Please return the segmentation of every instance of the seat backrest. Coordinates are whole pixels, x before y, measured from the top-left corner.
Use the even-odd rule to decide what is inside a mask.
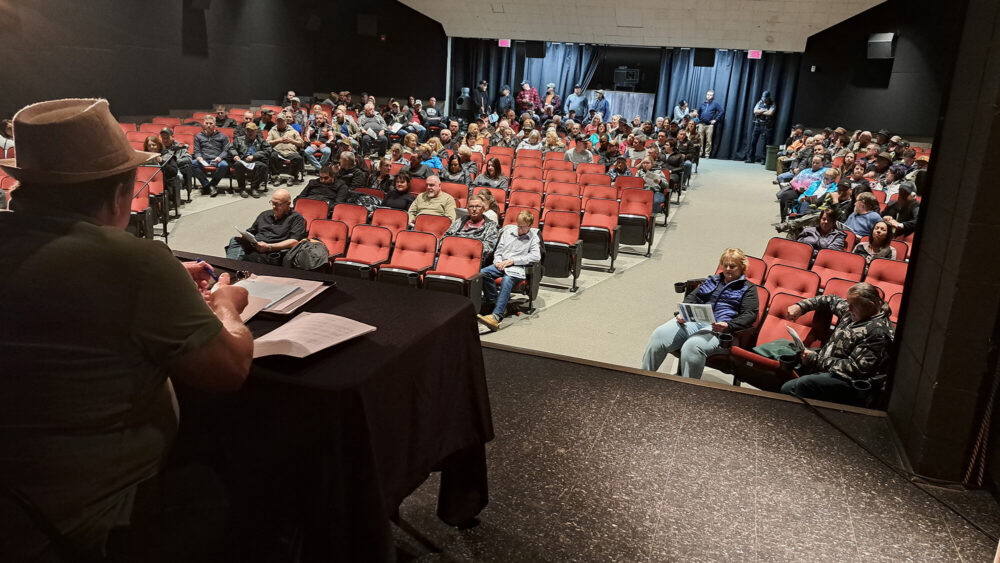
[[[902,240],[895,240],[890,241],[891,246],[896,249],[896,259],[901,261],[907,259],[909,254],[909,245]]]
[[[882,205],[886,204],[887,196],[885,191],[879,190],[872,190],[872,192],[879,204]]]
[[[769,268],[777,264],[784,264],[804,269],[808,267],[812,257],[813,247],[807,244],[778,237],[775,237],[769,240],[764,253],[763,259],[767,264]]]
[[[510,187],[511,191],[525,191],[530,192],[543,193],[545,184],[541,179],[515,178]]]
[[[617,200],[617,190],[611,186],[595,185],[583,185],[582,206],[585,210],[589,201],[590,200],[596,198],[613,200]]]
[[[395,176],[403,169],[404,165],[405,164],[399,163],[394,163],[390,165],[390,175]]]
[[[572,171],[574,170],[572,162],[559,159],[548,159],[548,158],[543,161],[543,170]]]
[[[857,237],[854,232],[846,229],[844,231],[846,235],[845,241],[845,245],[844,250],[848,252],[852,252],[857,240]]]
[[[451,221],[448,217],[425,214],[418,215],[414,223],[414,231],[418,231],[427,232],[433,234],[436,238],[440,239],[451,225]]]
[[[309,227],[308,234],[309,238],[315,238],[320,240],[326,246],[331,257],[336,257],[344,254],[349,238],[349,230],[346,224],[340,221],[336,221],[325,219],[315,219]]]
[[[595,198],[588,200],[584,207],[585,211],[581,225],[605,228],[609,230],[614,230],[617,225],[618,219],[618,202],[613,199],[602,199]]]
[[[123,123],[119,122],[120,127],[124,132],[135,131],[137,130],[137,125],[134,123]]]
[[[194,136],[202,131],[202,127],[198,125],[180,125],[175,127],[174,126],[175,137],[181,135],[181,134]]]
[[[885,296],[890,296],[903,291],[908,267],[908,263],[896,260],[891,260],[879,258],[873,260],[868,267],[868,271],[864,281],[876,286],[883,290]]]
[[[541,181],[543,178],[543,173],[542,169],[534,167],[525,167],[518,165],[516,165],[513,171],[513,178],[518,179],[523,178]]]
[[[553,169],[545,171],[544,179],[549,182],[557,182],[578,184],[578,177],[574,170],[566,170]],[[567,161],[566,160],[567,164],[573,164]]]
[[[746,278],[753,283],[759,286],[762,284],[766,274],[766,263],[757,257],[747,256],[748,263],[748,267],[745,273]],[[717,274],[722,272],[721,264],[717,269]]]
[[[642,178],[633,176],[618,176],[614,181],[614,185],[618,190],[629,189],[644,189],[644,181]]]
[[[491,146],[489,149],[488,154],[490,157],[504,155],[512,157],[514,156],[514,147],[507,147]]]
[[[518,191],[520,190],[511,192],[510,196],[509,205],[522,207],[541,208],[542,200],[542,194],[538,192]]]
[[[141,213],[149,207],[149,186],[144,182],[136,180],[134,183],[134,193],[133,198],[131,201],[131,212]]]
[[[820,279],[817,273],[782,264],[769,267],[764,285],[772,295],[779,293],[789,293],[806,297],[815,296],[818,290]]]
[[[418,270],[433,266],[438,242],[437,237],[430,233],[404,230],[397,234],[391,261],[389,263],[389,267],[399,267],[411,270]]]
[[[351,230],[351,241],[345,259],[369,263],[388,260],[390,254],[392,234],[390,230],[384,227],[358,224]]]
[[[818,253],[811,269],[820,276],[821,283],[820,287],[824,287],[829,279],[836,278],[858,280],[862,278],[866,264],[864,257],[858,254],[830,249],[822,249]]]
[[[306,219],[307,227],[311,225],[311,222],[317,219],[327,219],[329,215],[329,205],[324,201],[305,198],[300,198],[295,202],[294,210],[300,214]]]
[[[164,177],[159,166],[139,166],[136,170],[136,180],[144,183],[148,182],[149,188],[149,195],[157,196],[162,194],[164,190]]]
[[[848,290],[859,282],[842,278],[832,278],[826,281],[824,289],[824,295],[835,295],[846,299]]]
[[[565,160],[565,150],[551,150],[543,153],[543,161],[556,160]]]
[[[411,178],[410,183],[410,193],[417,195],[426,191],[426,179],[420,178]]]
[[[579,176],[579,184],[582,186],[592,185],[603,186],[611,186],[612,184],[610,176],[602,173],[599,174],[595,173],[586,173]]]
[[[642,189],[630,189],[622,190],[619,208],[619,215],[637,215],[647,217],[652,216],[653,195],[653,191]]]
[[[891,296],[888,300],[888,305],[890,309],[889,319],[894,323],[898,323],[898,319],[901,308],[902,297],[902,293],[896,293]]]
[[[144,123],[139,125],[139,131],[143,132],[147,132],[151,134],[158,135],[159,131],[167,125],[156,123]]]
[[[581,163],[576,166],[576,171],[579,176],[583,176],[585,174],[591,174],[604,175],[606,171],[604,165],[592,163]],[[608,179],[610,183],[610,177]]]
[[[472,162],[475,162],[477,165],[479,170],[482,170],[485,158],[483,154],[479,152],[473,151],[470,157]]]
[[[581,198],[574,196],[551,193],[545,197],[544,204],[545,211],[566,211],[575,213],[579,215],[582,209]]]
[[[516,160],[523,158],[542,160],[542,151],[533,149],[522,149],[516,151]]]
[[[579,233],[581,221],[579,213],[567,211],[547,210],[544,215],[544,226],[542,232],[542,239],[547,243],[556,243],[574,246],[579,239]]]
[[[757,340],[757,345],[781,339],[792,340],[785,326],[791,326],[802,340],[808,344],[811,339],[809,335],[814,319],[814,312],[809,312],[802,315],[797,319],[791,320],[788,315],[788,308],[801,300],[802,296],[786,293],[773,294],[767,310],[767,314],[762,323]]]
[[[545,193],[547,198],[550,195],[565,195],[579,198],[581,194],[580,186],[574,181],[570,182],[548,181],[545,185]]]
[[[441,182],[441,190],[454,198],[456,208],[466,208],[469,190],[467,185],[463,184],[447,182]]]
[[[235,129],[230,127],[218,127],[218,131],[222,133],[232,142],[234,134]]]
[[[351,204],[342,203],[336,205],[330,218],[334,220],[343,221],[353,231],[354,226],[358,224],[366,224],[368,217],[367,210],[364,206]]]
[[[373,213],[371,220],[372,225],[388,228],[391,232],[394,239],[396,239],[401,231],[405,231],[408,225],[408,216],[406,211],[388,208],[377,208]]]
[[[532,227],[537,228],[539,224],[540,214],[539,208],[521,207],[510,205],[506,210],[504,216],[504,221],[502,226],[516,224],[516,220],[521,211],[527,211],[531,213],[533,218]]]
[[[480,272],[483,248],[481,242],[476,239],[461,237],[446,237],[442,240],[435,272],[444,273],[466,279],[472,278]]]
[[[127,131],[126,134],[126,138],[130,141],[135,141],[144,142],[147,137],[151,136],[151,132],[145,131]]]

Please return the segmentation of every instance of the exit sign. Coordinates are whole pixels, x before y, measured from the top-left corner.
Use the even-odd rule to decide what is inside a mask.
[[[509,48],[511,44],[511,40],[509,39],[500,39],[499,42],[499,47],[505,47]]]
[[[762,51],[760,50],[749,50],[748,53],[748,58],[751,59],[761,59],[762,57]]]

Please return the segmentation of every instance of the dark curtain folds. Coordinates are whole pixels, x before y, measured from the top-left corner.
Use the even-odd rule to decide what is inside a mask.
[[[458,97],[462,87],[468,87],[470,92],[475,90],[480,80],[485,78],[489,83],[490,100],[495,103],[502,85],[510,85],[512,94],[516,94],[517,88],[515,82],[519,83],[516,70],[518,66],[523,67],[524,56],[523,49],[509,48],[501,48],[496,40],[492,40],[454,37],[452,41],[452,67],[451,98],[452,104]]]
[[[603,54],[603,48],[599,46],[575,44],[559,44],[547,43],[545,58],[526,58],[524,76],[530,84],[538,89],[540,95],[544,95],[546,83],[555,83],[555,91],[565,103],[566,97],[572,93],[574,84],[580,83],[585,91],[596,71]]]
[[[706,92],[711,89],[715,91],[715,99],[726,109],[721,126],[716,125],[713,142],[715,157],[725,159],[742,159],[746,156],[752,125],[753,108],[764,90],[770,90],[777,106],[774,134],[770,144],[779,144],[787,134],[792,122],[791,114],[801,57],[800,53],[765,53],[760,60],[749,60],[745,51],[717,51],[714,67],[694,67],[692,49],[664,49],[661,54],[660,77],[655,107],[657,116],[672,116],[673,108],[682,98],[695,110],[704,100]]]

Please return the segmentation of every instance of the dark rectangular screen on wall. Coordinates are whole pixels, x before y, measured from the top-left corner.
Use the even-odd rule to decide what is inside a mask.
[[[546,54],[546,43],[542,41],[525,41],[525,57],[530,58],[544,58]]]
[[[716,52],[715,49],[699,48],[694,49],[693,66],[700,67],[713,67],[715,64],[715,56]]]

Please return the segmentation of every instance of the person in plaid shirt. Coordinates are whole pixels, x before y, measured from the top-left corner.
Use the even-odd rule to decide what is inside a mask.
[[[529,84],[526,79],[522,84],[522,89],[517,95],[515,101],[516,107],[518,114],[528,113],[533,114],[542,109],[541,100],[537,90]]]

